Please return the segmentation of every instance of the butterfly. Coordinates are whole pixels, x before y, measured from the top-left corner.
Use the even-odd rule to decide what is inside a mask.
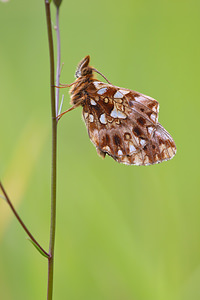
[[[176,153],[176,147],[172,137],[158,121],[159,103],[154,99],[135,91],[115,86],[110,83],[103,74],[89,65],[90,60],[90,56],[86,56],[79,64],[75,73],[76,81],[69,85],[63,85],[63,87],[71,87],[70,92],[72,107],[58,116],[58,120],[66,113],[79,106],[83,106],[83,116],[88,132],[89,138],[95,146],[98,154],[103,158],[108,155],[118,162],[129,165],[150,165],[171,159]],[[99,73],[108,83],[102,82],[94,77],[94,72]]]

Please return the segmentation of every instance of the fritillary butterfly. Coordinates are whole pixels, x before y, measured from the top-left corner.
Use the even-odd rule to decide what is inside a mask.
[[[70,91],[72,107],[58,116],[58,119],[67,112],[79,106],[83,106],[83,118],[87,127],[89,136],[92,142],[95,146],[98,154],[104,158],[106,153],[119,163],[130,165],[152,165],[173,158],[176,152],[176,146],[171,136],[158,121],[159,103],[154,99],[150,97],[134,91],[112,85],[101,73],[89,65],[90,57],[86,56],[79,64],[75,74],[77,78],[75,82],[70,85],[63,86],[72,86]],[[94,78],[94,72],[101,74],[109,83],[104,83]]]

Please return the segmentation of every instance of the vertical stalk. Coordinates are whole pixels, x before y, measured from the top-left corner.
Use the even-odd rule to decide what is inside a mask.
[[[56,25],[57,41],[57,63],[56,80],[56,86],[59,86],[60,82],[60,74],[61,56],[61,52],[60,35],[59,18],[59,7],[57,7],[56,10]],[[58,115],[59,96],[59,88],[56,88],[56,115]]]
[[[52,123],[52,159],[51,194],[51,213],[50,236],[49,248],[48,269],[48,275],[47,296],[47,300],[52,300],[53,291],[53,287],[54,253],[55,237],[56,215],[56,177],[57,159],[56,161],[57,155],[57,131],[56,108],[55,99],[54,76],[54,55],[53,42],[51,22],[50,8],[50,4],[48,0],[44,0],[45,1],[46,17],[47,23],[48,39],[49,45],[50,67],[50,77],[51,97],[51,101]]]

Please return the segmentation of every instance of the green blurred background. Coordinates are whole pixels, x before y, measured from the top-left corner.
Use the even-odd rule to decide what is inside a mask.
[[[58,191],[54,299],[87,300],[192,300],[200,299],[200,240],[199,143],[200,17],[200,2],[193,0],[183,1],[179,0],[107,1],[63,1],[60,13],[61,41],[62,50],[61,59],[64,64],[61,76],[61,83],[73,83],[75,69],[79,61],[87,54],[91,54],[91,63],[115,85],[132,89],[151,96],[160,102],[159,121],[172,135],[177,145],[177,154],[172,161],[148,167],[122,166],[107,156],[105,160],[100,159],[88,137],[86,129],[81,117],[81,107],[67,115],[59,122],[58,149]],[[29,228],[43,246],[48,249],[50,213],[51,131],[49,81],[49,59],[44,1],[19,1],[0,3],[0,67],[1,105],[0,130],[1,136],[0,159],[0,175],[9,194],[18,211]],[[5,202],[0,199],[0,299],[46,299],[47,262],[31,245]],[[69,107],[68,89],[62,91],[65,95],[63,110]],[[52,16],[55,25],[55,10],[52,4]]]

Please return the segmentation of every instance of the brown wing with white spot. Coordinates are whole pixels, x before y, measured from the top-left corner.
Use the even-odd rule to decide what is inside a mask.
[[[88,129],[89,137],[96,147],[98,154],[104,157],[106,153],[111,156],[117,161],[121,163],[133,165],[148,165],[158,163],[170,159],[175,155],[176,149],[173,139],[169,134],[158,122],[158,115],[159,105],[157,101],[152,98],[133,91],[117,87],[97,81],[95,81],[86,90],[87,98],[83,107],[83,116]]]

